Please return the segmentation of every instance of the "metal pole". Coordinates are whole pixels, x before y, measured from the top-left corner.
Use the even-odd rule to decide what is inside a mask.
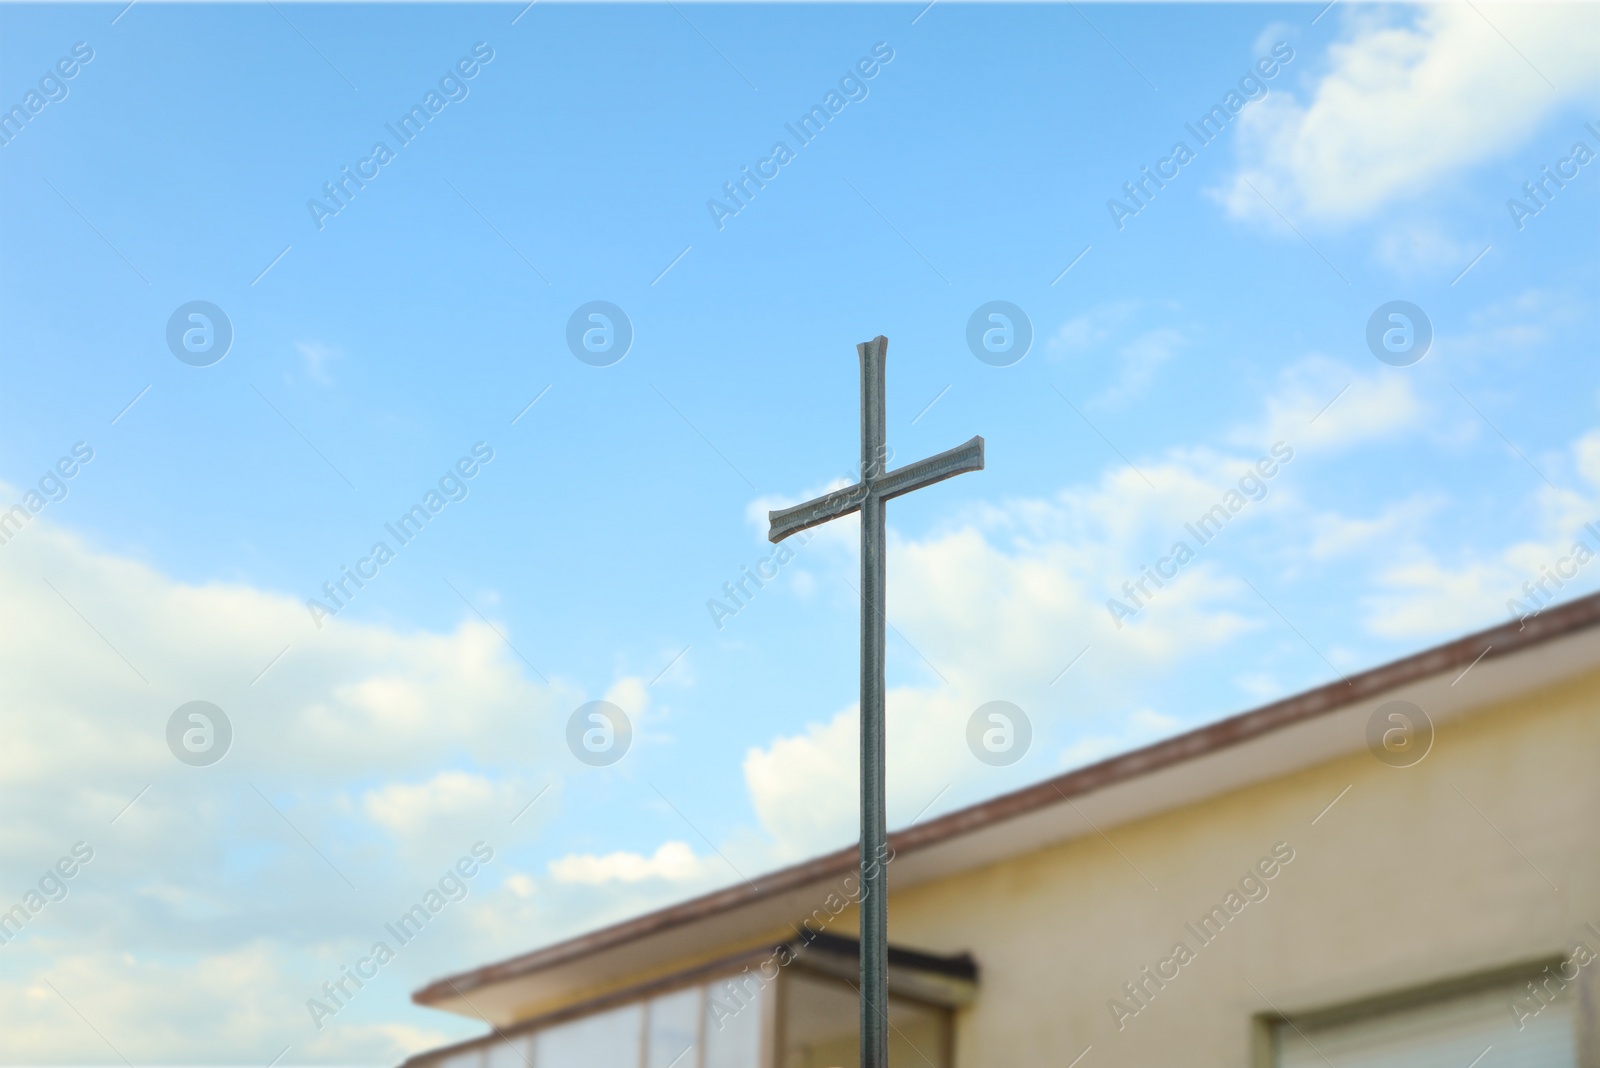
[[[861,788],[860,1023],[860,1068],[887,1068],[887,950],[885,741],[885,621],[886,559],[885,502],[873,485],[883,474],[886,440],[886,337],[857,345],[861,366],[861,485],[867,490],[861,502],[861,666],[860,717]]]

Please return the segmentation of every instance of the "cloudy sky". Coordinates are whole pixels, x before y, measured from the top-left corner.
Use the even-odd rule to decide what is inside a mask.
[[[0,10],[0,309],[0,629],[0,910],[21,906],[27,923],[0,948],[0,1058],[12,1064],[380,1064],[481,1028],[408,1003],[423,982],[852,842],[855,833],[856,523],[848,518],[774,562],[764,513],[843,483],[857,459],[857,341],[889,336],[889,434],[898,464],[984,435],[989,466],[890,505],[889,813],[900,826],[1509,618],[1508,602],[1560,565],[1563,599],[1596,589],[1600,564],[1560,564],[1600,511],[1595,239],[1600,192],[1600,16],[1592,6],[962,6],[7,6]],[[320,1018],[307,1005],[476,848],[493,853],[357,996]],[[979,762],[966,742],[973,710],[1002,699],[1026,712],[1032,743],[1006,767]],[[575,709],[604,699],[627,714],[628,750],[604,767],[581,761],[566,740]],[[221,708],[204,765],[178,759],[193,701]],[[1187,527],[1220,504],[1229,520],[1203,544]],[[404,541],[389,529],[416,505],[427,523]]]

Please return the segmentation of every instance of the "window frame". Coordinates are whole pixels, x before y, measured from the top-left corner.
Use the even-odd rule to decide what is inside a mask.
[[[474,1068],[486,1068],[484,1061],[488,1048],[499,1042],[520,1039],[561,1024],[637,1003],[643,1010],[644,1027],[648,1026],[648,1002],[653,998],[735,977],[773,955],[773,946],[764,946],[730,954],[657,978],[636,983],[525,1019],[505,1028],[492,1027],[490,1034],[415,1054],[402,1063],[402,1068],[435,1068],[447,1060],[477,1050],[480,1058]],[[762,1024],[768,1026],[773,983],[768,983],[761,993]],[[700,1031],[696,1049],[704,1050],[704,996],[701,997]],[[641,1068],[647,1054],[646,1042],[640,1041]],[[763,1068],[770,1068],[767,1056],[763,1053]]]
[[[858,989],[847,980],[832,971],[805,966],[801,958],[779,975],[779,982],[773,984],[773,1000],[775,1004],[775,1019],[771,1039],[763,1050],[763,1068],[782,1068],[780,1058],[784,1050],[787,1033],[787,1006],[784,994],[788,983],[796,977],[795,973],[810,981],[824,982],[847,989],[853,993]],[[938,1068],[954,1068],[956,1008],[951,1005],[922,998],[902,992],[890,990],[890,1001],[909,1002],[934,1011],[939,1021],[939,1047],[937,1052]]]
[[[1250,1068],[1278,1068],[1278,1029],[1285,1024],[1316,1028],[1429,1005],[1539,975],[1546,967],[1558,967],[1567,960],[1567,954],[1548,954],[1462,975],[1452,975],[1338,1002],[1324,1007],[1286,1013],[1271,1011],[1254,1014],[1250,1021]],[[1600,1065],[1600,1027],[1585,1026],[1590,1014],[1580,1008],[1595,1001],[1596,980],[1581,972],[1572,991],[1579,1010],[1574,1013],[1574,1040],[1578,1064],[1584,1068]]]
[[[418,1053],[404,1061],[401,1068],[442,1068],[445,1062],[478,1050],[478,1057],[451,1068],[487,1068],[488,1049],[501,1042],[520,1040],[560,1024],[634,1004],[642,1006],[639,1068],[646,1068],[650,1000],[696,986],[707,992],[718,983],[750,973],[762,982],[757,998],[761,1032],[759,1068],[779,1068],[785,1023],[782,992],[792,973],[803,972],[807,978],[853,987],[840,971],[843,957],[857,951],[854,939],[820,933],[789,942],[764,943],[647,980],[635,982],[458,1043]],[[940,1022],[940,1057],[945,1068],[954,1068],[956,1010],[975,996],[978,969],[969,956],[944,958],[892,946],[890,950],[890,998],[913,1003],[938,1011]],[[708,994],[701,993],[696,1064],[679,1068],[699,1068],[706,1046],[705,1010]],[[771,980],[762,975],[761,966],[786,951],[789,959]]]

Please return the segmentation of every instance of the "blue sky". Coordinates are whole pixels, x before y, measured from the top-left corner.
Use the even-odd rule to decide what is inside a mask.
[[[1592,9],[1250,5],[177,5],[0,7],[0,106],[24,109],[0,151],[0,505],[31,516],[0,549],[3,910],[81,840],[95,855],[0,953],[0,991],[24,1016],[0,1030],[7,1063],[267,1063],[380,1063],[478,1028],[408,1004],[420,983],[854,840],[855,520],[825,528],[720,628],[706,604],[766,556],[764,513],[839,485],[858,459],[856,342],[889,336],[889,437],[899,463],[985,436],[988,467],[890,505],[890,812],[900,826],[1497,622],[1600,516],[1593,346],[1597,205],[1600,92]],[[480,840],[494,850],[464,897],[320,1028],[305,1004]],[[323,627],[306,607],[478,444],[494,458]],[[1147,601],[1123,593],[1280,441],[1293,457]],[[579,763],[564,742],[573,709],[605,698],[630,716],[632,748],[606,768]],[[1034,733],[1020,761],[992,768],[966,750],[967,718],[991,699],[1022,707]],[[172,711],[197,699],[224,709],[234,738],[220,763],[187,767],[166,746]],[[620,363],[593,367],[567,348],[568,318],[592,300],[622,308],[635,337]],[[1423,309],[1434,335],[1424,359],[1391,367],[1367,347],[1368,318],[1397,299]],[[193,300],[222,308],[234,335],[225,359],[193,367],[167,347],[168,319]],[[1017,305],[1034,333],[1024,359],[994,367],[967,348],[968,318],[991,300]],[[383,141],[394,154],[335,214],[323,189]],[[723,190],[782,143],[793,156],[742,206]],[[1188,129],[1244,80],[1247,100],[1206,145]],[[433,92],[439,109],[408,144],[386,128]],[[808,144],[786,128],[833,94],[836,113]],[[1178,168],[1142,205],[1122,191],[1147,168]],[[46,476],[80,441],[94,456],[58,485]],[[1547,166],[1569,176],[1533,202],[1522,188]],[[1583,566],[1558,595],[1593,591],[1600,566]]]

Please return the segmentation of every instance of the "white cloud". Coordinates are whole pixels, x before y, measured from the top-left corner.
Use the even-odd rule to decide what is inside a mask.
[[[1385,568],[1376,578],[1384,592],[1365,599],[1370,607],[1368,626],[1376,634],[1393,637],[1431,636],[1461,631],[1463,620],[1482,620],[1503,609],[1503,592],[1508,588],[1509,569],[1492,561],[1473,561],[1450,569],[1429,557]]]
[[[1142,332],[1117,349],[1118,376],[1114,384],[1094,399],[1095,404],[1106,407],[1118,407],[1133,401],[1143,394],[1153,380],[1157,371],[1175,356],[1184,343],[1183,335],[1171,328],[1160,328]]]
[[[298,1058],[342,1063],[392,1061],[451,1032],[407,1025],[406,987],[445,959],[493,951],[492,945],[433,936],[423,948],[407,949],[380,993],[368,992],[319,1033],[312,1026],[303,1001],[382,932],[380,917],[437,880],[440,870],[481,838],[500,843],[510,816],[563,770],[540,739],[559,736],[560,712],[579,701],[571,686],[530,681],[495,631],[473,618],[447,633],[402,632],[340,618],[318,632],[298,599],[237,584],[184,585],[139,562],[100,552],[41,516],[1,549],[0,699],[5,735],[0,758],[0,872],[41,872],[81,840],[95,853],[70,882],[68,896],[43,908],[0,952],[0,1003],[28,1007],[0,1031],[0,1061],[100,1062],[113,1054],[45,982],[53,983],[128,1059],[169,1063],[258,1058],[264,1064],[292,1042]],[[174,708],[197,698],[217,703],[233,723],[233,741],[224,759],[209,767],[185,767],[167,749],[164,728]],[[0,907],[10,907],[28,886],[0,886]],[[254,683],[286,643],[290,651]]]
[[[1123,327],[1140,307],[1136,301],[1120,301],[1087,312],[1064,322],[1049,342],[1050,349],[1072,356],[1097,350],[1112,338],[1114,332]]]
[[[778,841],[780,851],[791,858],[822,852],[848,843],[859,794],[857,709],[836,713],[826,724],[809,723],[802,733],[776,738],[768,747],[750,749],[744,763],[745,783],[757,814],[764,828]]]
[[[1441,4],[1415,8],[1349,7],[1349,37],[1329,48],[1325,66],[1304,103],[1279,90],[1244,112],[1239,119],[1240,170],[1223,196],[1228,207],[1237,216],[1269,218],[1273,215],[1256,191],[1289,216],[1335,224],[1366,218],[1390,202],[1421,200],[1460,171],[1523,146],[1545,117],[1568,99],[1593,100],[1600,81],[1600,10],[1588,5],[1548,4],[1494,5]],[[1550,150],[1566,153],[1570,139],[1556,135]]]
[[[1385,226],[1377,239],[1376,256],[1380,263],[1395,273],[1410,277],[1436,275],[1445,270],[1456,271],[1465,267],[1483,249],[1468,241],[1451,237],[1438,223],[1431,221],[1402,221]]]
[[[769,746],[750,749],[744,763],[745,783],[762,826],[776,842],[778,858],[790,860],[844,847],[857,838],[859,785],[859,709],[853,705],[821,724],[809,724],[802,733],[776,738]],[[957,781],[980,769],[963,744],[965,723],[977,703],[948,688],[892,687],[886,695],[886,719],[890,826],[908,824]]]
[[[1230,433],[1230,440],[1245,447],[1284,440],[1297,450],[1307,446],[1322,451],[1350,447],[1423,429],[1431,419],[1431,409],[1417,396],[1411,377],[1379,369],[1360,374],[1345,364],[1322,357],[1308,357],[1288,367],[1282,374],[1276,390],[1265,400],[1265,418]]]
[[[136,1063],[220,1063],[226,1060],[268,1063],[292,1041],[290,1062],[391,1062],[447,1040],[445,1032],[400,1023],[354,1021],[342,1013],[316,1032],[302,1003],[307,991],[285,977],[294,975],[296,965],[268,941],[255,940],[230,951],[172,960],[160,952],[62,951],[37,978],[18,982],[0,981],[0,999],[14,1008],[0,1037],[0,1049],[10,1063],[113,1063],[120,1056]]]
[[[1059,760],[1063,768],[1070,769],[1087,765],[1110,755],[1158,740],[1175,732],[1182,726],[1182,722],[1175,717],[1142,708],[1128,715],[1123,731],[1113,734],[1100,734],[1083,737],[1075,741],[1063,751]]]
[[[1479,550],[1464,547],[1453,561],[1442,561],[1420,541],[1402,546],[1401,559],[1378,570],[1373,581],[1373,592],[1361,599],[1368,610],[1366,624],[1372,633],[1390,637],[1436,637],[1460,632],[1471,620],[1482,624],[1514,618],[1513,600],[1530,609],[1591,590],[1600,582],[1600,563],[1574,552],[1575,538],[1585,541],[1588,554],[1600,549],[1600,538],[1584,529],[1586,524],[1600,521],[1600,432],[1590,431],[1571,444],[1561,465],[1571,470],[1578,489],[1541,488],[1532,499],[1529,521],[1536,534],[1498,547]]]
[[[1589,312],[1586,296],[1540,289],[1525,289],[1498,300],[1491,300],[1470,309],[1463,329],[1436,338],[1436,346],[1454,358],[1469,356],[1478,362],[1504,367],[1543,358],[1543,348],[1554,332],[1579,327]]]
[[[661,880],[678,883],[692,883],[704,880],[712,869],[702,858],[696,856],[688,844],[681,841],[664,842],[651,856],[623,851],[603,855],[575,854],[556,859],[549,864],[549,871],[557,882],[592,886],[615,882],[636,883],[648,880]]]
[[[814,577],[810,572],[798,569],[793,572],[791,580],[791,587],[795,595],[802,599],[809,599],[815,592],[816,586]]]
[[[1285,693],[1285,687],[1272,674],[1260,672],[1246,672],[1234,677],[1234,682],[1244,692],[1258,701],[1264,702],[1278,697]]]
[[[343,352],[336,347],[313,341],[295,342],[295,348],[301,357],[309,377],[319,385],[330,386],[335,383],[328,371],[328,366],[335,360],[343,357]]]
[[[1422,527],[1426,520],[1443,508],[1446,502],[1440,495],[1409,499],[1389,505],[1372,518],[1351,518],[1335,512],[1320,513],[1311,518],[1307,555],[1314,561],[1324,561],[1380,547],[1392,550],[1398,544],[1415,544],[1421,541]]]
[[[570,709],[596,694],[567,682],[533,680],[496,631],[472,615],[444,633],[356,623],[346,613],[317,630],[299,599],[235,584],[185,585],[140,562],[101,552],[42,517],[1,548],[0,705],[6,737],[0,751],[0,872],[42,872],[80,839],[95,849],[63,900],[50,903],[0,954],[0,1003],[27,1006],[27,1023],[0,1029],[0,1062],[93,1064],[113,1054],[45,984],[53,981],[132,1061],[207,1063],[255,1057],[264,1065],[289,1044],[293,1063],[395,1063],[410,1053],[476,1032],[479,1026],[409,1005],[408,991],[442,973],[662,905],[667,899],[736,878],[719,857],[697,857],[683,842],[668,842],[651,855],[569,856],[547,867],[538,831],[557,817],[574,763],[559,740]],[[320,1030],[305,1002],[385,935],[382,924],[419,899],[479,839],[496,851],[468,891]],[[175,707],[196,698],[218,703],[234,725],[233,745],[223,760],[206,769],[183,766],[166,749],[164,726]],[[600,692],[638,720],[660,714],[645,679],[623,675]],[[0,888],[0,909],[19,901],[28,882]],[[253,684],[287,643],[290,650]]]
[[[1181,530],[1182,521],[1169,515],[1171,504],[1120,472],[1105,476],[1101,487],[983,517],[975,524],[921,541],[894,538],[890,551],[890,669],[924,681],[891,686],[885,698],[890,823],[904,826],[938,798],[943,808],[1001,787],[996,775],[1013,784],[1057,769],[1037,762],[1048,737],[1098,738],[1119,722],[1112,744],[1133,745],[1166,725],[1143,715],[1123,719],[1098,701],[1115,692],[1127,672],[1173,671],[1253,626],[1230,605],[1249,590],[1211,564],[1198,562],[1167,588],[1138,624],[1116,631],[1104,603],[1117,578],[1139,576],[1139,546]],[[858,709],[852,706],[747,753],[743,771],[753,807],[781,857],[794,858],[844,846],[855,838],[858,789]],[[1003,774],[977,761],[966,745],[966,723],[978,706],[992,699],[1016,702],[1034,723],[1034,752]],[[1216,500],[1217,486],[1173,460],[1153,473],[1164,494],[1183,477],[1178,496]],[[1071,682],[1055,690],[1050,684],[1071,663]]]
[[[606,692],[603,699],[612,703],[623,709],[633,721],[637,730],[637,725],[647,712],[650,702],[649,686],[646,680],[633,676],[625,676],[616,680]]]
[[[1186,340],[1181,331],[1168,327],[1147,328],[1143,325],[1149,317],[1140,301],[1121,301],[1095,309],[1065,321],[1048,343],[1049,349],[1077,362],[1105,362],[1115,375],[1113,383],[1089,401],[1099,407],[1120,407],[1136,399],[1145,392],[1159,370],[1179,352]],[[1114,360],[1107,360],[1114,350]]]
[[[451,770],[441,772],[421,784],[395,783],[366,792],[363,801],[365,812],[374,822],[395,834],[401,834],[437,815],[480,814],[498,805],[502,807],[512,799],[502,786],[483,775]]]
[[[441,863],[462,852],[477,839],[496,836],[509,818],[540,793],[544,785],[516,773],[487,774],[447,768],[419,782],[392,781],[363,792],[358,809],[372,825],[384,831],[408,863],[420,867]]]

